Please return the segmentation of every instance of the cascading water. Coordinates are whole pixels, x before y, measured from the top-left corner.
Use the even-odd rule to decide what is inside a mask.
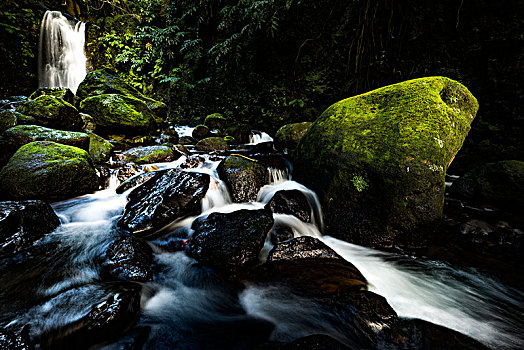
[[[79,85],[86,75],[86,57],[84,52],[85,34],[85,23],[80,21],[73,23],[60,12],[56,11],[47,11],[44,15],[40,32],[38,72],[39,76],[39,87],[68,87],[75,94]]]
[[[268,134],[264,132],[256,131],[252,131],[252,132],[249,137],[249,144],[254,145],[265,142],[272,142],[273,138]]]
[[[142,284],[141,315],[135,329],[150,328],[144,348],[150,349],[173,348],[187,349],[204,348],[229,349],[248,348],[253,339],[287,341],[312,334],[327,334],[345,344],[352,345],[336,315],[318,303],[281,286],[251,284],[239,293],[212,271],[197,264],[183,252],[168,252],[154,240],[155,281]],[[384,296],[399,316],[419,318],[451,328],[468,335],[493,348],[504,349],[522,348],[524,344],[522,333],[523,326],[524,294],[476,271],[454,268],[446,264],[391,254],[353,245],[321,234],[322,221],[308,224],[290,215],[274,214],[275,225],[288,226],[295,236],[312,236],[321,240],[358,268],[370,283],[370,290]],[[0,325],[15,328],[29,325],[33,337],[79,319],[93,306],[106,299],[108,293],[100,282],[99,260],[117,233],[114,227],[125,205],[127,193],[115,194],[114,183],[111,188],[89,195],[53,204],[63,224],[37,247],[45,253],[29,255],[10,263],[10,270],[0,263],[0,298],[5,302],[0,317]],[[261,209],[278,190],[299,190],[305,195],[312,209],[312,217],[322,218],[321,208],[315,193],[275,169],[272,184],[261,189],[256,203],[232,203],[226,188],[215,172],[217,162],[204,161],[199,168],[190,170],[207,173],[212,177],[210,189],[202,202],[203,216],[215,211],[228,212],[240,209]],[[191,216],[174,226],[188,228],[195,218]],[[181,162],[164,163],[163,168],[179,167]]]

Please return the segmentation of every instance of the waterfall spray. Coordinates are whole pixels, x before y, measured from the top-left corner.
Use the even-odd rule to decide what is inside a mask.
[[[84,52],[85,34],[85,23],[80,21],[73,23],[58,11],[47,11],[44,15],[41,26],[40,34],[38,71],[39,75],[39,87],[69,87],[75,94],[80,82],[86,77],[86,57]]]

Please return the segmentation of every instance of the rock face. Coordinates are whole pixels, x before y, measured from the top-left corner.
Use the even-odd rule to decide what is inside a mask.
[[[120,154],[115,156],[115,160],[129,162],[133,162],[137,164],[143,164],[163,162],[169,162],[179,158],[179,154],[173,152],[172,148],[167,146],[148,146],[146,147],[139,147],[133,148]]]
[[[52,128],[66,130],[81,130],[84,123],[78,111],[74,106],[60,98],[50,95],[42,95],[33,100],[29,100],[22,103],[17,107],[17,112],[33,117],[37,122],[40,125]]]
[[[100,163],[108,161],[111,155],[111,151],[116,147],[108,141],[101,137],[93,133],[89,133],[89,153],[95,163]]]
[[[217,171],[221,179],[226,183],[230,190],[234,202],[244,202],[255,201],[260,188],[268,183],[268,174],[264,166],[261,165],[256,162],[240,156],[229,156],[222,160],[217,169]]]
[[[328,232],[349,241],[375,247],[390,247],[398,233],[406,232],[441,218],[444,201],[445,171],[462,145],[478,108],[478,103],[468,90],[458,82],[442,77],[430,77],[412,80],[382,88],[338,102],[330,107],[316,120],[300,142],[294,154],[296,180],[316,191],[322,201]]]
[[[91,116],[96,126],[97,132],[108,133],[124,133],[132,135],[143,134],[147,134],[155,125],[155,115],[144,102],[136,98],[117,94],[103,94],[84,99],[80,104],[81,110]]]
[[[279,129],[275,135],[274,140],[274,145],[277,150],[282,150],[286,149],[290,150],[294,150],[297,146],[302,137],[303,137],[312,124],[312,122],[305,122],[301,123],[288,124],[283,126]]]
[[[275,193],[275,194],[265,207],[272,211],[273,213],[286,214],[292,215],[307,223],[311,223],[311,212],[312,212],[307,199],[301,191],[295,190],[283,190]]]
[[[301,292],[310,295],[317,295],[324,296],[343,291],[367,290],[367,281],[357,268],[342,258],[334,251],[316,238],[305,236],[285,241],[275,246],[270,252],[266,263],[262,266],[263,270],[259,272],[258,278],[269,281],[290,285],[295,292]]]
[[[191,225],[194,232],[187,248],[187,254],[203,264],[226,272],[234,274],[254,265],[259,261],[258,256],[264,244],[265,239],[273,224],[272,212],[264,209],[259,210],[241,210],[230,213],[212,213],[206,217],[199,218]]]
[[[114,241],[108,248],[105,255],[105,259],[102,265],[104,270],[109,277],[122,280],[137,281],[143,282],[152,280],[153,273],[151,268],[152,260],[152,249],[147,243],[137,238],[131,237],[122,237]]]
[[[228,150],[229,148],[227,141],[220,137],[208,137],[198,142],[195,147],[197,150],[206,152],[217,151]]]
[[[0,191],[5,197],[16,199],[42,199],[55,200],[69,198],[94,191],[98,186],[98,179],[90,158],[87,152],[79,148],[46,141],[37,141],[22,146],[11,158],[7,164],[0,172]]]
[[[13,253],[23,248],[30,246],[45,235],[53,231],[60,223],[59,219],[49,204],[36,200],[28,200],[26,201],[10,201],[0,202],[0,255]]]
[[[164,118],[167,113],[167,105],[162,102],[149,98],[145,96],[133,87],[125,82],[117,73],[107,68],[96,70],[96,71],[89,72],[86,77],[79,86],[77,92],[77,96],[82,100],[87,98],[104,94],[118,94],[136,98],[142,101],[160,118]]]
[[[522,213],[524,206],[524,162],[516,160],[509,160],[492,163],[488,163],[473,169],[465,174],[452,184],[450,191],[459,197],[483,204],[492,204],[513,211]]]
[[[18,125],[5,131],[3,135],[6,140],[14,144],[18,148],[26,144],[36,141],[50,141],[66,145],[77,147],[87,151],[89,150],[90,139],[88,134],[80,132],[76,132],[57,130],[35,125]]]
[[[208,190],[210,180],[208,175],[192,172],[186,172],[176,169],[171,169],[162,171],[157,171],[153,177],[140,186],[131,191],[128,197],[128,203],[125,208],[124,213],[118,224],[121,227],[140,237],[144,237],[178,218],[186,216],[199,214],[201,209],[200,202]]]

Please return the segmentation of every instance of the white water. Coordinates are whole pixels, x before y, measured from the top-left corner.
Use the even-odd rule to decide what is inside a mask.
[[[254,145],[265,142],[272,142],[273,138],[266,133],[264,132],[256,131],[252,131],[251,135],[249,137],[249,143],[250,145]]]
[[[192,136],[192,134],[194,127],[186,126],[176,126],[175,129],[180,137],[187,136]]]
[[[75,25],[58,11],[47,11],[44,15],[41,26],[40,34],[38,71],[40,87],[69,87],[73,93],[76,93],[78,86],[86,76],[86,57],[84,52],[85,34],[85,23],[79,21]]]

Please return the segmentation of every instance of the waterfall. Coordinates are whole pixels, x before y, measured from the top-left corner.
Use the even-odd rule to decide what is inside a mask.
[[[267,133],[254,130],[253,129],[249,137],[249,144],[253,145],[265,142],[272,142],[273,138],[267,134]]]
[[[80,21],[74,24],[58,11],[47,11],[44,15],[41,26],[40,34],[38,70],[40,87],[68,87],[75,94],[79,84],[86,77],[86,57],[84,52],[85,34],[85,23]]]

